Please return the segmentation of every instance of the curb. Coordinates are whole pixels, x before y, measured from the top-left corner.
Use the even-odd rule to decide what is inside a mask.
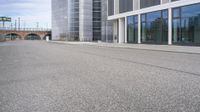
[[[188,51],[190,52],[186,51],[179,51],[171,50],[161,49],[145,48],[141,48],[128,46],[124,46],[127,44],[121,44],[105,43],[94,43],[90,42],[92,43],[88,42],[84,43],[76,42],[75,43],[71,42],[67,42],[53,41],[49,41],[49,43],[65,44],[74,45],[82,45],[91,46],[102,47],[117,48],[132,49],[140,50],[153,51],[169,52],[173,53],[177,53],[190,54],[196,54],[200,55],[200,46],[199,48],[199,52],[194,52]],[[101,45],[104,44],[106,45]],[[180,47],[182,46],[177,46]],[[130,45],[129,43],[128,45]],[[151,46],[150,44],[149,46]],[[111,45],[112,44],[114,45]],[[123,46],[120,46],[121,45]]]

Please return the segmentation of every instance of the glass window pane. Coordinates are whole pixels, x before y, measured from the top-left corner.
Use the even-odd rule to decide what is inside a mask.
[[[162,13],[162,15],[164,19],[168,18],[168,10],[163,10]]]
[[[141,17],[141,21],[144,22],[146,21],[146,15],[144,13]]]
[[[133,10],[133,0],[119,0],[119,12],[121,13],[131,11]]]
[[[181,34],[180,36],[181,30],[180,23],[180,19],[174,19],[173,22],[173,42],[176,42],[174,43],[179,42],[180,42],[180,40],[181,36],[180,38]]]
[[[177,9],[173,9],[173,18],[180,17],[180,8],[175,8]]]
[[[142,20],[146,22],[142,22],[142,42],[149,43],[167,43],[168,39],[168,21],[167,17],[168,13],[165,9],[163,14],[162,11],[161,11],[160,11],[148,13],[145,14],[146,16],[145,20],[144,20]],[[163,17],[162,19],[163,15],[165,15],[164,19]],[[141,19],[144,19],[145,16],[141,16],[144,17]]]
[[[127,21],[128,25],[128,33],[127,31],[128,37],[127,35],[128,39],[128,43],[133,43],[134,41],[134,32],[133,25],[134,27],[134,23],[133,19],[134,21],[133,16],[129,16]]]
[[[174,9],[173,10],[173,16],[179,18],[173,18],[173,41],[174,43],[187,44],[200,44],[200,11],[200,4],[196,4],[194,5],[186,6]],[[179,14],[179,15],[177,14],[178,12]]]
[[[128,43],[136,43],[137,42],[138,34],[138,26],[137,19],[138,21],[138,16],[129,16],[127,19],[127,39]]]
[[[109,16],[114,15],[114,0],[108,0],[108,14]]]

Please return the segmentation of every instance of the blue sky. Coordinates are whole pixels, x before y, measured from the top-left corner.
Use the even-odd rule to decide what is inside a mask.
[[[7,16],[12,18],[12,22],[14,25],[14,21],[19,17],[21,18],[21,27],[36,27],[37,22],[39,22],[39,27],[44,27],[42,28],[51,27],[51,0],[0,0],[0,16]],[[7,26],[10,26],[10,23],[6,23]]]

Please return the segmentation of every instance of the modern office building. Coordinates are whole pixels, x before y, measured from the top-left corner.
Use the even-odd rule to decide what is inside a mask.
[[[55,40],[67,40],[71,41],[75,40],[80,41],[98,41],[96,40],[108,41],[112,39],[112,22],[107,21],[107,1],[105,0],[52,0],[52,39]]]
[[[107,0],[108,10],[108,20],[113,21],[113,38],[117,40],[120,43],[141,43],[162,44],[170,44],[168,45],[175,44],[196,45],[200,45],[200,0]]]

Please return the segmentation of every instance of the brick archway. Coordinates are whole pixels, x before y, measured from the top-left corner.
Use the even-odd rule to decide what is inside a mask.
[[[28,34],[24,37],[24,40],[31,40],[33,39],[29,39],[29,35],[30,37],[31,35],[37,37],[34,39],[33,40],[42,40],[42,38],[40,37],[41,36],[35,33],[30,33]]]
[[[9,40],[15,40],[17,38],[21,39],[19,40],[23,39],[21,35],[17,33],[9,33],[5,34],[5,37],[11,39]],[[15,36],[17,37],[13,39],[12,39],[14,35]],[[9,37],[10,35],[10,38]]]
[[[16,30],[0,30],[0,35],[15,34],[16,34],[20,36],[22,40],[25,40],[26,36],[30,34],[35,34],[39,36],[42,41],[43,39],[46,35],[51,34],[51,31],[22,31],[18,30],[20,31]]]

